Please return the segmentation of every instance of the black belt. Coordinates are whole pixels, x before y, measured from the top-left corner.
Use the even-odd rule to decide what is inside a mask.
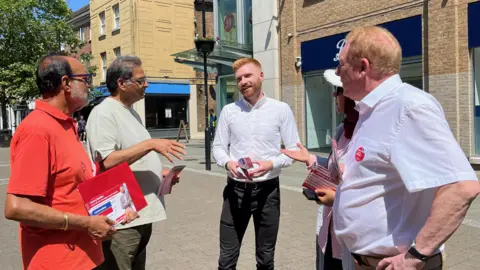
[[[243,181],[238,181],[228,177],[227,181],[228,185],[231,185],[237,188],[246,189],[258,189],[266,186],[270,186],[278,184],[279,180],[279,177],[277,177],[263,181],[249,181],[251,180]]]

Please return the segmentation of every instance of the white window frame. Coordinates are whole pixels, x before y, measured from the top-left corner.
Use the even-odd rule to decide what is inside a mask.
[[[100,54],[102,63],[102,80],[103,82],[106,81],[107,65],[107,54],[108,53],[104,52]]]
[[[82,42],[85,41],[85,29],[84,27],[80,27],[79,30],[79,38]]]
[[[115,58],[119,58],[117,57],[121,56],[121,47],[117,47],[113,49],[115,57]]]
[[[120,29],[120,9],[119,4],[115,4],[117,5],[113,5],[112,9],[113,11],[113,18],[114,30]]]
[[[99,15],[100,25],[100,35],[105,35],[106,33],[106,27],[105,16],[105,12],[101,12]]]

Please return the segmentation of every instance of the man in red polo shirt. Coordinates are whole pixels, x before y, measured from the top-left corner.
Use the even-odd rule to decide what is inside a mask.
[[[37,83],[42,99],[36,101],[35,108],[18,127],[11,143],[11,175],[8,186],[5,207],[5,218],[20,222],[20,243],[24,269],[92,269],[104,262],[101,241],[115,232],[112,221],[102,216],[89,216],[76,185],[93,176],[91,162],[78,138],[76,124],[72,117],[73,113],[88,105],[88,89],[91,83],[91,77],[79,61],[73,58],[60,55],[49,55],[41,60],[36,73]]]

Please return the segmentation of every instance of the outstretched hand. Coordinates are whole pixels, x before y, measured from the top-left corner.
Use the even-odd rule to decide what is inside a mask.
[[[177,141],[165,139],[154,139],[152,140],[153,146],[153,150],[158,153],[164,156],[173,164],[173,160],[172,156],[173,156],[180,160],[183,160],[182,155],[186,155],[185,148],[185,146]]]
[[[297,143],[297,146],[301,149],[299,150],[295,150],[281,149],[280,151],[287,156],[295,160],[300,162],[307,163],[309,159],[310,155],[308,151],[301,143]]]

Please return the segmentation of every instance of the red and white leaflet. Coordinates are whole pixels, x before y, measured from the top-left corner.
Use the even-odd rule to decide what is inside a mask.
[[[179,166],[174,166],[169,172],[163,179],[160,187],[158,190],[157,195],[158,197],[166,195],[171,193],[173,185],[173,178],[179,175],[182,170],[187,166],[184,165],[177,165]]]
[[[114,221],[116,225],[123,221],[125,211],[129,208],[135,212],[140,211],[148,205],[135,177],[128,164],[125,162],[121,164],[101,173],[94,177],[86,180],[78,185],[78,189],[84,201],[85,206],[90,215],[100,215],[107,216]]]
[[[336,185],[331,182],[330,177],[330,173],[328,169],[322,166],[315,166],[315,167],[311,169],[302,186],[313,191],[315,191],[315,189],[322,188],[326,188],[336,190]]]
[[[137,212],[128,192],[127,184],[123,183],[120,185],[118,185],[111,189],[106,191],[98,196],[85,203],[86,208],[90,215],[93,216],[97,215],[106,216],[110,219],[114,221],[116,225],[122,222],[125,218],[125,211],[129,208],[135,212]]]

